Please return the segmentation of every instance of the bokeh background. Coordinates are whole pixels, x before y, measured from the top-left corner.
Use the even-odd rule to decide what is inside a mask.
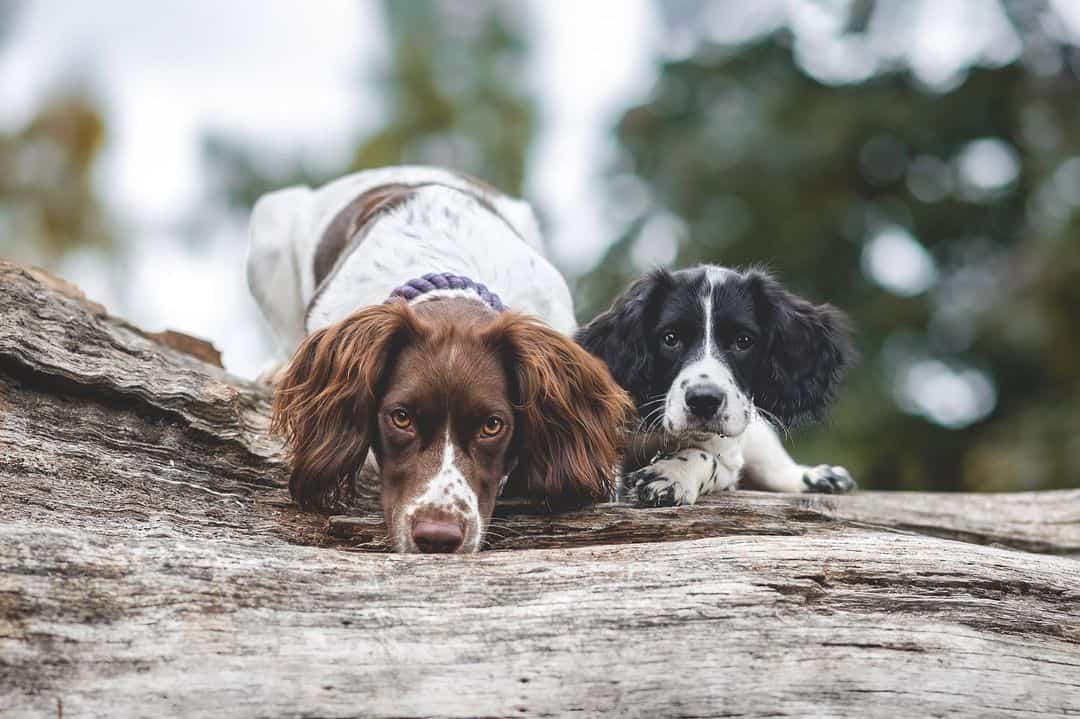
[[[262,0],[72,3],[61,0],[0,0],[0,254],[44,266],[81,285],[91,297],[148,329],[175,328],[213,340],[235,373],[253,377],[274,354],[273,341],[247,294],[243,276],[246,213],[260,192],[295,182],[317,183],[356,169],[405,162],[443,165],[465,170],[534,201],[547,227],[551,255],[572,281],[585,322],[640,272],[656,266],[767,264],[796,290],[852,313],[865,361],[853,373],[827,426],[793,431],[791,447],[801,461],[846,463],[866,488],[1012,490],[1080,486],[1080,47],[1080,3],[1073,0],[365,0]]]

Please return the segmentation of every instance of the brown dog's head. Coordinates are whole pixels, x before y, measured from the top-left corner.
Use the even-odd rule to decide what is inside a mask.
[[[411,306],[402,301],[366,308],[308,337],[300,346],[275,394],[273,428],[286,437],[291,461],[290,492],[302,506],[325,511],[339,502],[371,450],[380,470],[382,504],[393,548],[402,552],[477,552],[500,489],[505,482],[555,507],[609,499],[621,433],[632,405],[602,364],[568,338],[531,318],[507,312],[499,315],[476,302],[444,298]]]

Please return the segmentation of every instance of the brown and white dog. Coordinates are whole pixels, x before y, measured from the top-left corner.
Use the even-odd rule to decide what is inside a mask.
[[[433,168],[396,167],[353,174],[318,189],[292,188],[266,195],[255,206],[251,222],[247,280],[269,323],[295,356],[276,378],[273,427],[286,438],[291,465],[290,492],[303,507],[326,511],[347,502],[366,463],[378,482],[392,548],[402,552],[470,552],[479,550],[498,494],[504,487],[557,507],[611,499],[621,432],[632,405],[601,362],[573,343],[574,319],[570,294],[562,275],[540,254],[541,238],[530,207],[466,176]]]

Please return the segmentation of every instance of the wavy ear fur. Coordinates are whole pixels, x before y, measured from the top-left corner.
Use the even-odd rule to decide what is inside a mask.
[[[849,320],[845,314],[831,305],[815,305],[788,291],[768,274],[758,271],[747,273],[760,326],[767,329],[767,344],[753,382],[755,401],[758,406],[774,414],[787,426],[811,419],[822,419],[845,372],[857,362],[858,355],[853,343]]]
[[[589,352],[605,362],[616,381],[629,392],[638,404],[648,399],[653,378],[653,362],[646,335],[647,313],[657,293],[672,285],[671,275],[665,270],[659,269],[641,277],[616,299],[611,308],[597,317],[576,333],[576,341]]]
[[[506,312],[485,333],[487,341],[504,356],[516,390],[517,427],[514,442],[519,457],[514,479],[518,486],[524,484],[529,494],[556,509],[594,501],[608,501],[614,493],[614,474],[625,429],[634,407],[625,392],[617,385],[602,362],[588,354],[570,338],[532,318]]]
[[[326,511],[348,502],[353,478],[363,465],[371,444],[374,416],[377,407],[376,388],[396,345],[417,328],[417,318],[403,302],[369,307],[356,312],[337,323],[311,334],[301,344],[275,390],[271,429],[286,439],[291,471],[289,486],[291,495],[305,509]]]

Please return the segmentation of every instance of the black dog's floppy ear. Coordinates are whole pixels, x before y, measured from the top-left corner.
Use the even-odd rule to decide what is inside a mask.
[[[637,403],[647,398],[652,372],[652,355],[649,349],[646,333],[646,313],[656,293],[672,284],[671,275],[666,270],[658,269],[639,278],[621,295],[616,299],[610,309],[598,316],[576,333],[575,338],[584,349],[605,362],[616,382],[630,393]]]
[[[858,355],[853,344],[849,320],[844,313],[830,305],[815,305],[787,290],[768,274],[758,271],[747,273],[760,326],[765,329],[766,346],[757,368],[753,383],[755,403],[763,409],[775,415],[788,426],[810,419],[822,419],[846,370],[857,362]]]

